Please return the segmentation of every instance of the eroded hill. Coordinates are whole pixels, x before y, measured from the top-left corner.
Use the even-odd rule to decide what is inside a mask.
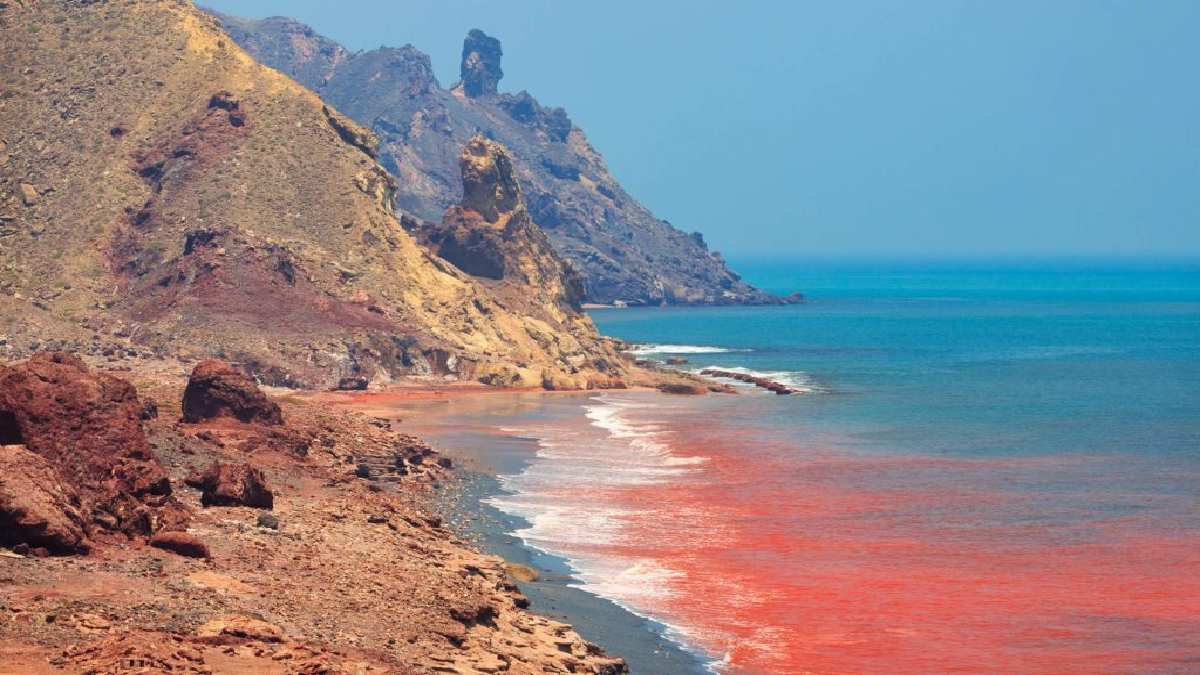
[[[444,373],[501,384],[567,387],[617,385],[625,365],[577,307],[567,277],[535,286],[476,277],[433,255],[405,230],[392,207],[396,191],[408,188],[404,173],[398,182],[377,163],[378,140],[294,81],[254,60],[226,35],[217,20],[183,1],[60,2],[36,1],[0,5],[0,55],[5,65],[0,102],[0,348],[20,353],[45,345],[91,351],[115,342],[141,355],[218,356],[240,362],[268,382],[325,386],[349,375],[384,381],[403,374]],[[548,268],[551,274],[566,274],[559,262],[524,259],[509,264]],[[533,256],[530,248],[505,252]]]

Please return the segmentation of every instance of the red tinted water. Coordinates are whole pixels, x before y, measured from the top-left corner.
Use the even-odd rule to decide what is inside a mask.
[[[640,599],[655,616],[681,628],[689,639],[726,660],[726,671],[751,673],[1108,672],[1200,672],[1200,545],[1195,498],[1138,486],[1155,485],[1157,472],[1181,470],[1102,457],[985,460],[857,455],[831,448],[800,447],[794,442],[754,438],[753,431],[723,424],[701,408],[690,414],[682,406],[671,413],[663,435],[675,456],[708,458],[700,467],[659,483],[598,489],[585,498],[623,511],[621,536],[589,547],[592,554],[653,561],[666,571],[655,583],[667,586]],[[1130,480],[1131,472],[1144,472],[1143,480]]]

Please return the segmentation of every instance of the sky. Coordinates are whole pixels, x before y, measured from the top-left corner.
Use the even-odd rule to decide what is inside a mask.
[[[608,0],[604,2],[443,0],[206,0],[204,6],[244,16],[290,15],[354,50],[411,43],[429,54],[443,87],[457,80],[462,37],[476,26],[503,41],[503,91],[527,90],[546,105],[565,107],[631,194],[680,229],[703,232],[710,245],[730,256],[1051,257],[1200,257],[1200,3],[1193,0],[825,1]]]

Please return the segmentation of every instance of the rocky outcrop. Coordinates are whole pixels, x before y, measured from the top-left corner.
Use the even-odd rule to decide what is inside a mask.
[[[39,478],[26,495],[10,497],[10,501],[45,506],[41,519],[77,524],[85,533],[94,530],[145,535],[186,522],[187,511],[171,497],[171,485],[165,470],[150,448],[141,424],[144,407],[132,385],[124,379],[92,371],[77,358],[61,353],[39,353],[24,363],[0,367],[0,413],[7,442],[15,441],[45,461],[36,462],[19,453],[7,455],[7,460],[26,467]],[[74,528],[65,528],[64,549],[79,546]]]
[[[577,271],[557,254],[544,233],[530,217],[511,157],[503,146],[478,135],[464,145],[459,160],[464,192],[463,204],[450,207],[439,224],[409,218],[406,227],[436,255],[466,273],[480,279],[494,295],[538,322],[530,326],[540,334],[539,338],[574,353],[569,371],[559,374],[545,374],[533,383],[550,389],[603,388],[624,386],[617,376],[624,365],[610,361],[610,356],[588,359],[587,355],[611,349],[590,341],[594,329],[589,318],[581,312],[583,286]],[[491,384],[532,384],[519,370],[494,371],[479,378]],[[592,376],[583,375],[586,370],[596,371]]]
[[[573,310],[578,310],[582,299],[583,290],[577,273],[555,253],[544,233],[531,221],[508,151],[500,145],[478,135],[467,143],[459,157],[464,189],[463,203],[448,210],[440,226],[426,226],[422,232],[425,241],[435,253],[471,275],[497,280],[508,280],[548,294],[550,301],[564,304]]]
[[[792,387],[766,377],[758,376],[734,371],[730,371],[714,368],[706,368],[701,370],[701,374],[706,376],[732,379],[757,386],[779,395],[787,395],[799,393],[803,393],[803,390]]]
[[[55,554],[85,553],[90,548],[86,534],[87,522],[80,510],[81,500],[77,490],[63,482],[54,466],[46,459],[18,445],[0,445],[0,546],[16,546],[23,545]]]
[[[201,503],[206,506],[245,506],[266,509],[273,509],[274,497],[261,470],[245,463],[231,464],[217,462],[201,475],[188,481],[192,486],[202,490]]]
[[[464,41],[460,68],[462,90],[467,97],[476,98],[498,93],[498,84],[503,75],[501,67],[502,48],[499,40],[489,36],[479,29],[471,29]]]
[[[443,90],[435,79],[427,56],[410,46],[351,53],[298,22],[277,17],[256,21],[220,16],[232,37],[255,57],[297,79],[363,125],[369,125],[381,139],[380,160],[397,178],[396,206],[421,219],[438,221],[447,208],[463,202],[458,161],[459,150],[478,132],[508,148],[515,172],[521,179],[530,216],[546,232],[554,248],[581,273],[586,301],[603,303],[674,304],[774,303],[783,301],[744,283],[698,233],[686,233],[657,217],[624,190],[609,171],[603,159],[563,109],[543,105],[527,92],[499,93],[502,50],[499,41],[477,30],[471,31],[462,45],[462,82]]]
[[[220,418],[230,418],[245,423],[272,425],[281,425],[283,421],[279,406],[268,398],[251,378],[227,363],[213,359],[201,362],[193,369],[183,396],[182,406],[184,422],[193,423]]]

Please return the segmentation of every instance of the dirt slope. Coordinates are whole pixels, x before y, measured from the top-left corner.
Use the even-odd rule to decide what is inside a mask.
[[[217,21],[182,0],[86,2],[29,1],[0,4],[0,56],[5,64],[0,100],[0,345],[21,354],[48,341],[69,349],[120,349],[192,359],[213,355],[239,362],[268,382],[326,386],[345,376],[364,375],[378,382],[403,374],[447,373],[509,384],[583,387],[613,385],[625,366],[571,304],[543,294],[490,288],[416,244],[391,210],[397,183],[376,163],[377,140],[291,79],[254,61],[225,34]]]

